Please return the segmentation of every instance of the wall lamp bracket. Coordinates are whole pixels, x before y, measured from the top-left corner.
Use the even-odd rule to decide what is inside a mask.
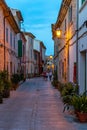
[[[67,40],[67,38],[66,37],[62,37],[62,30],[58,29],[57,30],[56,28],[55,33],[56,38],[61,39]]]

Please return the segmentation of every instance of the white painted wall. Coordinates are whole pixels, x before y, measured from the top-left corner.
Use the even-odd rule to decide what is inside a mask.
[[[74,45],[69,47],[69,81],[72,82],[73,82],[73,76],[74,72],[73,74],[74,70],[74,64],[76,61],[76,44],[74,44]]]
[[[87,35],[82,36],[82,34],[84,34],[87,30],[86,26],[84,25],[79,32],[79,36],[80,38],[78,42],[79,44],[78,43],[79,46],[78,47],[79,51],[78,49],[78,54],[79,58],[78,56],[79,61],[77,62],[79,63],[78,66],[79,64],[78,68],[79,67],[78,71],[79,83],[79,93],[83,93],[85,90],[85,86],[87,91],[87,50],[86,52],[87,48]],[[81,0],[79,0],[79,27],[81,27],[87,19],[87,1],[85,0],[84,4],[82,6],[81,4]]]
[[[40,52],[40,42],[42,42],[36,39],[34,39],[33,49],[38,50],[36,51]]]
[[[34,60],[33,47],[33,38],[28,35],[25,35],[26,39],[27,39],[26,46],[26,73],[29,74],[34,74]]]
[[[45,53],[46,49],[44,48],[42,48],[42,60],[46,61],[45,60]]]

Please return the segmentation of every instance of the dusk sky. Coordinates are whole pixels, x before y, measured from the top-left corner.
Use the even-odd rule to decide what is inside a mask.
[[[8,6],[12,8],[19,9],[21,12],[24,19],[24,23],[23,28],[24,26],[25,31],[31,32],[34,36],[35,35],[37,40],[43,41],[43,42],[47,49],[46,51],[46,55],[53,55],[54,53],[54,46],[52,38],[51,25],[51,24],[56,22],[57,18],[61,3],[62,0],[5,0]]]

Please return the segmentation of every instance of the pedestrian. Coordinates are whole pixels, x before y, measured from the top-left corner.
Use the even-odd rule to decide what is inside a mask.
[[[49,78],[51,82],[52,75],[52,71],[49,72]]]

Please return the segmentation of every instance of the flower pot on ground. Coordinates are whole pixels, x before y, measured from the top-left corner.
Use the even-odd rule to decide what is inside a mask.
[[[80,122],[87,122],[87,113],[85,113],[77,112],[77,116]]]
[[[24,74],[22,72],[20,75],[20,81],[21,81],[25,82],[26,80],[26,78]]]
[[[7,98],[10,97],[10,90],[4,89],[3,92],[3,98]]]
[[[64,103],[64,107],[63,112],[66,110],[69,110],[70,107],[70,109],[73,108],[72,105],[72,103],[71,103],[73,95],[75,95],[77,92],[77,88],[78,86],[77,85],[70,82],[64,84],[61,86],[63,86],[61,90],[61,94],[63,103]]]
[[[87,99],[86,95],[82,94],[84,95],[74,95],[72,98],[72,104],[74,107],[76,113],[79,120],[79,121],[83,122],[87,122]],[[82,118],[81,119],[81,117],[82,117]]]
[[[12,90],[16,90],[18,88],[18,84],[12,83]]]
[[[0,94],[0,104],[3,103],[3,97],[1,91]]]

